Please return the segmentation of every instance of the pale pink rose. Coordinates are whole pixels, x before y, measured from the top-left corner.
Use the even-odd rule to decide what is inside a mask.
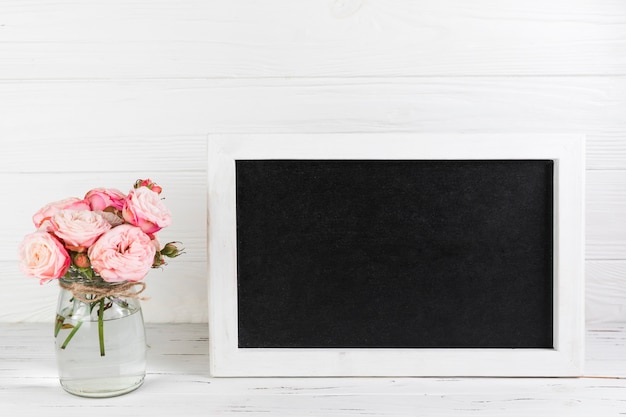
[[[88,254],[92,267],[106,282],[138,281],[144,278],[151,268],[153,263],[156,251],[155,246],[150,237],[139,228],[128,224],[124,224],[111,229],[102,235],[88,250]]]
[[[100,236],[111,228],[110,223],[98,213],[87,210],[61,210],[52,217],[51,222],[54,234],[64,241],[66,248],[78,252],[83,252],[95,242]]]
[[[141,228],[145,233],[152,234],[171,224],[171,215],[169,211],[165,206],[157,193],[146,187],[141,187],[136,189],[131,190],[126,200],[122,213],[125,220],[131,224]]]
[[[67,209],[80,210],[90,210],[90,206],[88,202],[75,197],[71,197],[66,199],[53,202],[48,204],[35,213],[32,218],[36,228],[41,229],[48,232],[52,231],[50,224],[50,220],[58,211]]]
[[[40,285],[53,279],[57,279],[65,275],[70,265],[70,256],[58,239],[48,232],[42,231],[37,231],[25,236],[18,249],[20,269],[26,276],[40,278]]]
[[[117,210],[122,210],[126,197],[127,196],[117,189],[109,188],[94,188],[86,193],[84,199],[89,202],[92,211],[102,211],[110,207],[112,207]]]

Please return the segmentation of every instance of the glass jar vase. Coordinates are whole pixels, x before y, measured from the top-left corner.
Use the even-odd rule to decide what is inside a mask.
[[[89,285],[82,283],[77,287],[77,282],[63,277],[60,281],[60,289],[54,333],[58,371],[61,385],[68,392],[83,397],[110,397],[124,394],[134,390],[141,386],[145,377],[147,347],[146,343],[144,323],[139,299],[134,295],[133,286],[138,283],[107,283],[101,280],[90,280]]]

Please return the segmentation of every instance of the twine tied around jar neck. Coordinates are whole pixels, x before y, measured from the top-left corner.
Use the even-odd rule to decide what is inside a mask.
[[[59,286],[65,290],[71,291],[75,299],[85,303],[93,303],[109,297],[120,297],[131,298],[139,300],[147,300],[148,298],[138,296],[146,289],[146,284],[143,282],[126,282],[109,286],[97,286],[87,285],[77,282],[68,283],[61,280],[59,280]],[[93,296],[93,298],[85,298],[86,294]]]

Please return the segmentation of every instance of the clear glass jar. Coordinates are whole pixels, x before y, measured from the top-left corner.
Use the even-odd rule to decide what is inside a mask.
[[[62,277],[55,324],[55,347],[60,383],[67,392],[84,397],[110,397],[124,394],[134,390],[141,386],[145,377],[147,347],[146,343],[144,323],[140,303],[137,298],[111,295],[105,297],[86,291],[75,296],[67,287],[75,282]],[[100,280],[96,284],[99,289],[116,286]]]

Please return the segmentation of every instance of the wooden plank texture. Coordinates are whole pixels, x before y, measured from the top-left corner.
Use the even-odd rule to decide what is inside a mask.
[[[211,133],[340,132],[397,131],[435,132],[582,133],[588,135],[593,166],[603,169],[605,159],[615,166],[626,166],[620,155],[625,155],[626,121],[626,77],[600,77],[444,78],[435,77],[402,79],[284,79],[240,80],[42,81],[0,82],[0,138],[17,143],[23,140],[58,140],[61,147],[67,139],[150,137],[202,136]]]
[[[187,136],[183,135],[166,136],[158,135],[124,137],[126,136],[98,137],[70,137],[54,139],[35,137],[13,140],[7,133],[6,142],[10,142],[10,146],[3,147],[0,159],[0,173],[57,173],[68,172],[82,175],[87,172],[128,172],[129,178],[158,170],[166,172],[194,171],[206,172],[207,151],[206,144],[206,135]],[[133,184],[120,184],[120,188],[128,188]]]
[[[626,11],[622,2],[613,0],[577,1],[560,0],[544,1],[438,0],[390,0],[297,1],[271,0],[261,2],[250,0],[210,1],[189,0],[83,1],[77,0],[48,2],[11,0],[0,3],[0,79],[173,78],[412,76],[523,75],[572,75],[625,73],[626,65]]]
[[[587,249],[586,253],[587,259],[626,259],[626,170],[612,170],[610,171],[591,171],[587,173],[586,210],[587,226],[586,224]]]
[[[623,343],[624,327],[598,327],[587,331],[588,353],[588,374],[599,378],[301,378],[208,378],[207,329],[205,325],[149,325],[146,332],[149,346],[147,379],[143,386],[131,394],[114,398],[93,400],[72,396],[63,392],[56,377],[51,329],[48,325],[2,324],[0,328],[0,371],[0,410],[4,415],[41,416],[87,415],[92,416],[129,415],[139,416],[172,415],[229,415],[342,416],[413,416],[417,415],[448,416],[546,416],[618,416],[626,413],[626,380],[615,378],[626,370]]]
[[[598,261],[594,260],[586,262],[586,321],[591,325],[604,322],[626,322],[626,261],[622,260],[610,261]]]

